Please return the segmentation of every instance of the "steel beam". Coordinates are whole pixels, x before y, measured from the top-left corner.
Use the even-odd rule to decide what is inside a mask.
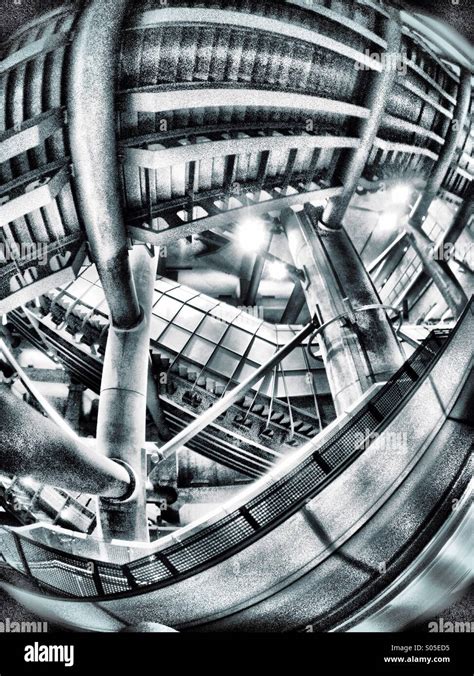
[[[68,35],[63,32],[58,32],[32,42],[28,42],[24,47],[10,54],[0,62],[0,75],[24,63],[58,48],[64,45],[69,39]]]
[[[0,206],[0,228],[23,216],[44,207],[55,199],[59,193],[68,182],[70,177],[69,167],[65,165],[49,178],[47,182],[40,185],[32,190],[11,199]]]
[[[147,10],[140,15],[126,28],[135,30],[166,25],[187,24],[197,23],[207,25],[216,24],[220,26],[229,26],[247,29],[251,31],[270,31],[273,35],[292,39],[316,46],[346,57],[374,71],[381,71],[381,65],[378,60],[347,45],[317,31],[305,27],[254,13],[224,9],[178,7],[176,8],[166,7],[161,9]],[[371,32],[369,39],[373,38],[377,41],[377,36]],[[351,22],[352,28],[356,22]]]
[[[123,147],[124,162],[130,165],[156,170],[173,166],[185,162],[194,162],[232,155],[240,155],[248,153],[257,153],[269,151],[280,152],[288,152],[294,149],[323,148],[358,148],[360,140],[354,137],[305,134],[283,136],[279,135],[256,136],[247,138],[238,138],[201,142],[183,146],[182,145],[159,149],[137,148]]]
[[[161,221],[162,228],[151,229],[142,225],[141,221],[146,221],[146,216],[131,215],[128,219],[128,231],[132,239],[145,242],[159,246],[167,244],[189,235],[195,235],[207,230],[227,226],[232,222],[242,218],[251,218],[261,216],[271,211],[276,211],[308,202],[323,204],[325,200],[340,193],[343,188],[337,187],[330,187],[296,193],[288,195],[282,195],[274,191],[273,199],[271,199],[236,208],[223,210],[195,220],[191,222],[183,222],[179,225],[173,226],[169,225],[163,217]],[[160,218],[160,210],[156,208],[153,212],[153,218]],[[200,201],[196,201],[195,206],[199,205]],[[225,199],[220,194],[219,199]],[[204,209],[207,204],[203,201]],[[179,211],[179,205],[175,211]]]
[[[173,110],[198,109],[210,107],[229,106],[245,106],[268,107],[280,109],[294,108],[311,113],[330,113],[366,119],[370,117],[370,110],[364,107],[340,101],[300,93],[229,87],[207,87],[190,85],[185,88],[173,90],[173,95],[168,91],[140,88],[121,92],[119,99],[119,111],[124,112],[151,112],[162,113]]]
[[[13,129],[9,129],[0,135],[0,162],[3,162],[41,144],[46,139],[50,137],[56,132],[61,129],[64,123],[64,114],[61,108],[57,108],[48,111],[26,121]]]
[[[288,302],[282,315],[280,322],[282,324],[295,324],[306,302],[305,295],[301,284],[298,279],[295,283],[293,290],[288,300]]]

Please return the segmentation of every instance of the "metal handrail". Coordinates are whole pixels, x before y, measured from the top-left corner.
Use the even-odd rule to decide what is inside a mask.
[[[307,336],[311,336],[307,348],[312,357],[316,358],[311,349],[311,344],[315,337],[329,325],[336,321],[349,317],[358,312],[376,309],[392,310],[399,316],[401,325],[401,312],[396,308],[381,304],[374,304],[355,308],[340,314],[317,327],[319,320],[316,316],[295,336],[285,345],[274,353],[275,354],[238,385],[199,416],[184,429],[159,449],[164,459],[177,452],[187,443],[191,440],[238,400],[244,394],[277,365],[301,343]],[[156,471],[157,465],[152,471]]]
[[[159,449],[165,459],[177,451],[217,418],[221,413],[225,411],[232,405],[249,389],[254,385],[259,382],[261,378],[277,364],[281,362],[288,354],[308,336],[313,333],[317,319],[313,318],[296,336],[280,349],[275,352],[269,360],[258,368],[238,385],[204,412],[176,436]]]

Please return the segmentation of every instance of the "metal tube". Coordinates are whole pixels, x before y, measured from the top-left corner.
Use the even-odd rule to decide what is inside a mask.
[[[249,389],[260,381],[275,365],[279,363],[296,347],[308,336],[314,332],[316,324],[316,319],[309,323],[285,345],[276,352],[272,356],[268,361],[263,364],[237,386],[220,399],[172,439],[159,449],[165,459],[177,451],[207,426],[213,422],[222,412],[226,410],[238,400]]]
[[[459,137],[462,132],[469,109],[471,97],[471,72],[467,69],[462,69],[461,71],[456,104],[452,120],[445,138],[445,142],[440,151],[438,160],[430,175],[425,188],[410,218],[410,225],[416,229],[421,229],[431,204],[440,189],[453,160],[458,143]]]
[[[368,94],[365,106],[371,110],[369,118],[360,122],[360,143],[358,148],[352,152],[350,159],[344,168],[342,179],[343,191],[341,195],[328,201],[321,220],[325,227],[335,229],[341,227],[344,215],[356,189],[359,180],[365,167],[384,113],[386,102],[392,89],[396,72],[393,61],[401,51],[401,30],[399,24],[394,18],[388,19],[386,40],[387,46],[385,53],[386,58],[382,72],[373,75],[374,82],[368,88]]]
[[[439,261],[435,260],[433,243],[425,233],[414,228],[410,228],[407,232],[407,236],[412,246],[426,271],[439,290],[443,298],[456,318],[460,316],[468,300],[467,296],[446,261]]]
[[[444,233],[442,242],[437,249],[436,254],[436,260],[445,260],[451,257],[449,255],[443,256],[443,247],[445,244],[454,245],[459,238],[465,227],[467,227],[470,219],[474,211],[474,182],[471,181],[464,197],[463,202],[458,211],[452,223]]]
[[[148,541],[148,532],[146,514],[146,475],[144,446],[145,442],[151,311],[158,256],[151,256],[147,247],[141,245],[134,248],[131,253],[132,269],[142,311],[142,321],[134,330],[122,331],[111,327],[107,340],[102,377],[97,426],[97,447],[106,455],[128,464],[135,473],[136,485],[135,495],[126,502],[118,503],[100,500],[100,517],[105,538]]]
[[[440,189],[454,157],[460,134],[464,126],[470,103],[471,95],[471,72],[467,69],[462,69],[458,89],[458,94],[453,118],[443,146],[441,150],[437,164],[431,174],[424,191],[408,220],[407,227],[407,234],[425,269],[456,318],[460,315],[468,299],[459,282],[449,267],[446,261],[435,259],[432,243],[422,229],[423,223],[427,215],[430,205]]]
[[[286,231],[289,249],[295,265],[305,272],[304,292],[310,313],[318,312],[322,323],[348,310],[348,298],[354,306],[364,306],[381,303],[376,290],[351,240],[343,227],[336,229],[327,229],[318,220],[320,211],[308,203],[303,211],[296,214],[291,210],[282,213],[281,219]],[[332,324],[320,339],[321,351],[337,415],[344,413],[373,383],[387,380],[401,365],[404,358],[390,322],[383,312],[361,313],[356,325],[346,325]]]
[[[12,393],[8,387],[0,384],[0,428],[2,439],[0,446],[0,471],[22,477],[31,477],[41,482],[69,490],[104,496],[117,499],[124,498],[130,489],[131,477],[125,468],[85,445],[42,415],[32,407]]]
[[[115,107],[116,65],[118,61],[121,27],[128,0],[92,0],[84,9],[77,25],[69,59],[67,95],[68,131],[74,170],[74,185],[82,219],[86,229],[91,251],[111,313],[113,325],[123,329],[138,324],[140,311],[129,264],[126,230],[122,213],[117,164],[117,153]]]

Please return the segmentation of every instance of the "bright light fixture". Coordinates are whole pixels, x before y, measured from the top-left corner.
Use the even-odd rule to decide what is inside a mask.
[[[268,264],[268,268],[269,274],[271,278],[276,280],[280,280],[284,279],[287,275],[287,267],[283,262],[279,261],[273,261]]]
[[[390,200],[393,204],[402,205],[408,204],[410,199],[412,195],[412,190],[410,186],[406,184],[399,184],[392,187],[390,191]]]
[[[31,477],[28,476],[23,478],[21,483],[26,487],[32,489],[36,489],[39,485],[38,481],[37,481]]]
[[[237,231],[237,236],[240,248],[250,252],[255,252],[262,248],[265,242],[266,232],[265,224],[261,220],[255,219],[243,220],[238,226]]]
[[[398,225],[400,216],[399,212],[393,211],[388,211],[381,214],[378,221],[378,225],[385,230],[392,231],[396,229]]]

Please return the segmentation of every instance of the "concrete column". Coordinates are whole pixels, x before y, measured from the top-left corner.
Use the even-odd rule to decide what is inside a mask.
[[[319,222],[320,211],[308,203],[303,211],[296,213],[289,209],[282,213],[282,221],[286,229],[289,246],[295,265],[304,271],[306,280],[303,284],[307,303],[311,313],[318,313],[321,323],[349,310],[348,298],[354,309],[362,306],[381,302],[358,254],[344,229],[328,229]],[[394,331],[383,310],[372,310],[354,315],[353,322],[335,322],[325,330],[320,342],[330,388],[338,415],[348,408],[375,382],[386,380],[403,364],[404,358]]]
[[[146,512],[146,468],[144,448],[145,441],[151,310],[158,257],[151,257],[148,249],[144,246],[136,246],[132,251],[130,257],[133,276],[142,313],[142,321],[134,329],[123,331],[110,327],[104,360],[97,428],[97,448],[108,456],[127,464],[135,472],[136,486],[133,495],[126,501],[100,500],[99,509],[104,538],[147,541],[148,535]]]

